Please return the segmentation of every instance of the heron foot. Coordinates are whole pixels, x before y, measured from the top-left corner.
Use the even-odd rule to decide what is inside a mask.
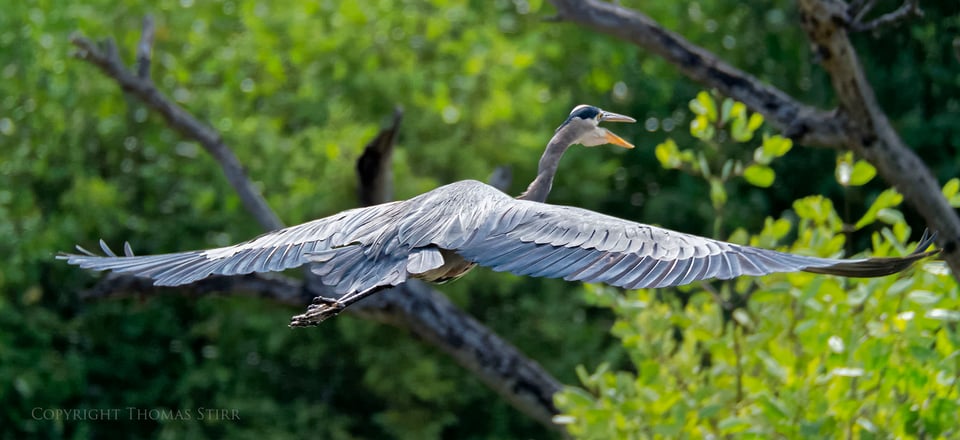
[[[313,304],[309,305],[306,312],[291,318],[290,327],[307,327],[316,326],[328,319],[338,315],[338,314],[347,307],[341,302],[322,297],[317,297]]]

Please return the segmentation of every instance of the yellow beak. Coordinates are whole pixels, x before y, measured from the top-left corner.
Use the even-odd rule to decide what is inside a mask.
[[[608,143],[614,145],[624,148],[629,149],[633,149],[634,145],[613,133],[608,130],[605,130],[605,138]]]

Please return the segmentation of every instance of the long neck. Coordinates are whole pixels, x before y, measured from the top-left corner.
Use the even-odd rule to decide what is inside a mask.
[[[539,162],[538,173],[536,177],[528,187],[526,191],[516,198],[520,199],[541,202],[545,202],[552,186],[553,179],[556,173],[561,158],[566,151],[573,143],[573,134],[570,130],[562,129],[554,135],[554,136],[548,144]]]

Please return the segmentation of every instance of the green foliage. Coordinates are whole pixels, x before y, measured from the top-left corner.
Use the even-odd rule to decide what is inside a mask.
[[[0,246],[4,256],[0,271],[0,437],[160,437],[235,436],[348,438],[543,437],[548,431],[516,411],[443,354],[395,329],[345,316],[318,329],[291,332],[285,324],[299,310],[262,301],[167,298],[82,302],[75,297],[100,277],[53,260],[55,254],[79,244],[92,249],[100,237],[115,246],[128,239],[140,255],[236,243],[262,232],[248,217],[214,161],[87,63],[72,58],[68,36],[75,30],[93,38],[114,37],[121,55],[131,65],[143,14],[154,14],[156,26],[152,79],[163,92],[221,133],[283,221],[293,224],[356,206],[354,164],[362,148],[397,104],[406,110],[394,162],[396,198],[405,198],[461,178],[484,179],[496,165],[515,164],[519,193],[556,125],[581,101],[613,108],[607,95],[629,53],[611,42],[589,43],[585,32],[543,25],[543,2],[406,1],[316,2],[96,0],[79,4],[27,1],[8,4],[0,18]],[[575,300],[544,307],[564,284],[474,274],[473,280],[444,287],[453,299],[568,381],[582,357],[604,357],[605,321],[579,311]],[[127,408],[239,408],[243,422],[191,423],[140,421],[114,424],[32,419],[32,408]],[[570,199],[605,193],[617,165],[612,154],[593,154],[565,167],[571,176],[594,183]],[[596,51],[575,69],[565,69],[568,48],[585,52],[588,46]],[[566,324],[579,313],[582,332],[569,336]],[[597,84],[573,90],[566,84],[589,77]]]
[[[568,387],[554,398],[564,414],[557,418],[576,438],[696,438],[733,436],[751,438],[823,438],[841,435],[857,438],[954,437],[960,435],[954,419],[960,407],[960,312],[960,290],[942,262],[925,262],[903,275],[869,279],[845,279],[805,273],[777,274],[756,278],[706,282],[664,291],[644,289],[623,293],[599,285],[586,288],[588,302],[611,309],[617,318],[611,330],[626,351],[632,365],[623,371],[602,362],[591,371],[582,365],[576,370],[583,388]],[[795,200],[792,211],[776,219],[768,216],[761,231],[755,235],[738,228],[728,240],[802,254],[829,257],[843,253],[847,229],[829,198],[811,196]],[[870,237],[873,243],[872,256],[903,255],[913,250],[908,242],[911,231],[899,209],[903,197],[889,189],[876,198],[854,228],[877,227]],[[789,151],[789,144],[772,135],[755,151],[754,162],[745,167],[742,176],[753,185],[769,186],[773,180],[772,161]],[[714,178],[669,140],[656,149],[664,168],[683,169],[708,181],[717,212],[724,206],[716,201]],[[859,186],[873,178],[872,168],[853,165],[850,155],[842,155],[837,164],[848,164],[846,170],[837,172],[839,182]],[[700,93],[690,108],[710,109],[709,95]],[[723,126],[713,121],[716,133],[702,144],[703,149],[718,147],[712,140]],[[956,195],[958,183],[951,181],[944,188],[945,194]],[[786,248],[780,244],[794,233],[796,238]],[[690,132],[702,130],[692,122]]]
[[[655,156],[663,168],[684,170],[691,175],[703,178],[709,186],[709,192],[714,212],[714,234],[719,233],[724,217],[725,209],[733,178],[740,177],[754,187],[767,188],[774,184],[777,173],[769,166],[774,159],[785,155],[792,147],[792,141],[779,135],[764,135],[761,143],[750,156],[746,155],[749,150],[744,144],[749,144],[755,133],[763,124],[763,115],[748,112],[744,104],[725,97],[721,102],[719,117],[715,100],[709,93],[701,91],[688,105],[697,116],[690,122],[689,133],[708,147],[697,151],[690,149],[680,149],[672,137],[655,146]],[[719,175],[710,171],[720,169]]]
[[[281,218],[291,224],[354,207],[354,160],[397,103],[406,112],[394,161],[397,199],[407,197],[459,178],[484,179],[496,164],[514,166],[513,194],[520,192],[536,170],[536,156],[571,106],[586,102],[636,117],[644,123],[614,129],[638,145],[655,145],[673,136],[673,152],[571,149],[557,180],[550,200],[693,232],[744,226],[759,228],[767,214],[791,208],[794,199],[835,188],[832,153],[794,148],[791,161],[772,161],[791,147],[782,141],[758,140],[762,118],[730,100],[716,101],[658,57],[569,23],[544,22],[555,11],[544,1],[368,0],[355,2],[142,0],[59,2],[30,0],[7,2],[0,18],[0,254],[0,437],[141,437],[502,438],[547,437],[547,431],[520,415],[445,356],[390,328],[344,316],[316,330],[291,332],[284,325],[297,310],[256,300],[168,297],[82,302],[75,296],[98,278],[52,259],[78,242],[90,249],[100,237],[115,245],[129,239],[138,253],[155,253],[229,244],[260,233],[211,159],[88,64],[70,57],[69,34],[78,30],[91,37],[114,36],[123,59],[131,64],[143,14],[153,13],[157,22],[152,78],[161,90],[222,133]],[[944,179],[960,174],[958,162],[945,145],[957,145],[960,84],[951,46],[960,18],[951,2],[923,3],[927,18],[903,31],[858,41],[859,53],[893,122]],[[572,384],[577,364],[626,366],[626,351],[608,338],[609,313],[584,307],[575,284],[480,272],[442,289],[459,304],[563,380]],[[833,105],[828,82],[812,63],[792,2],[786,0],[657,2],[623,1],[758,77],[814,105]],[[33,408],[109,408],[126,406],[175,408],[208,407],[240,408],[243,421],[92,423],[37,421],[28,416]],[[858,223],[861,245],[899,212],[876,180],[850,191],[877,200]],[[776,180],[762,191],[740,178],[751,163],[772,167]],[[702,137],[716,145],[700,150],[682,149],[696,138],[676,129],[704,116]],[[696,177],[659,168],[655,155],[684,170],[699,169]],[[943,189],[955,206],[960,206],[959,184],[954,180]],[[712,203],[689,203],[708,188]],[[733,240],[749,240],[743,229],[734,229]],[[811,201],[812,212],[832,211]],[[720,150],[732,138],[739,149]],[[784,235],[785,218],[772,223]]]
[[[852,151],[838,156],[835,174],[836,179],[839,184],[845,187],[854,186],[861,186],[867,183],[875,177],[876,173],[876,169],[868,162],[862,159],[854,162]]]

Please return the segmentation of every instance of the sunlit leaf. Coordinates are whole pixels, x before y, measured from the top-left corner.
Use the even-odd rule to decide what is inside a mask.
[[[762,115],[758,113],[754,113],[750,115],[749,120],[746,127],[751,133],[756,131],[763,123],[764,119]]]
[[[864,375],[865,371],[861,368],[845,367],[837,368],[830,371],[830,374],[834,376],[851,377],[859,377]]]
[[[925,290],[915,290],[907,293],[907,299],[921,305],[931,305],[935,304],[940,301],[941,295],[936,294],[932,292]]]
[[[858,160],[853,166],[852,170],[849,177],[849,186],[860,186],[866,184],[876,175],[876,169],[869,163],[863,160]]]
[[[752,185],[765,188],[771,186],[775,179],[775,172],[769,167],[764,165],[754,164],[747,167],[744,171],[743,176]]]
[[[774,158],[783,156],[792,149],[792,140],[778,135],[774,136],[765,137],[762,146],[765,155]]]
[[[897,206],[902,202],[903,196],[893,189],[889,189],[880,193],[868,210],[855,224],[855,228],[859,229],[870,224],[874,223],[880,210]]]
[[[681,160],[679,151],[677,146],[673,139],[669,138],[655,147],[655,155],[663,168],[671,169],[672,168],[677,168],[681,166]]]
[[[960,322],[960,311],[937,308],[929,310],[925,313],[925,317],[929,318],[943,321],[956,322]]]
[[[878,211],[876,215],[877,219],[885,223],[893,225],[900,224],[904,223],[904,217],[902,212],[898,210],[890,208],[883,208]]]
[[[697,94],[696,98],[690,101],[689,106],[692,112],[700,116],[704,116],[709,122],[717,122],[717,110],[715,102],[708,92],[702,91]]]
[[[748,129],[748,124],[747,117],[742,113],[733,117],[730,127],[730,134],[734,141],[739,142],[746,142],[752,139],[754,133]]]
[[[952,178],[944,185],[943,189],[943,193],[952,207],[956,208],[960,208],[960,178]]]
[[[713,139],[715,132],[713,125],[710,122],[707,116],[699,115],[690,122],[690,133],[696,138],[707,141]]]
[[[853,170],[853,166],[851,161],[852,153],[846,153],[838,158],[835,169],[835,177],[838,183],[843,186],[849,186],[851,177]]]

